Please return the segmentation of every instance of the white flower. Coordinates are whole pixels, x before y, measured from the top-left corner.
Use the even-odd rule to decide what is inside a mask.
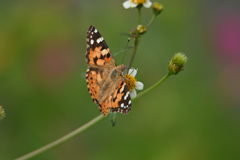
[[[124,76],[125,80],[125,81],[127,84],[130,94],[131,98],[135,98],[137,95],[137,93],[135,89],[140,90],[142,90],[144,86],[142,82],[136,80],[135,77],[137,73],[137,70],[135,69],[131,69],[133,68],[129,69],[128,74],[127,74]]]
[[[128,0],[123,3],[123,7],[126,9],[130,8],[134,8],[137,7],[137,5],[142,4],[143,4],[144,7],[149,8],[152,4],[153,3],[149,0]]]

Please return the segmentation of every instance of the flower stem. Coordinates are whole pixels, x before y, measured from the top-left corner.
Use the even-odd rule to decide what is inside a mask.
[[[152,90],[161,84],[170,76],[172,75],[169,73],[164,76],[164,77],[151,87],[138,94],[137,97],[136,96],[133,100],[137,99],[138,98]]]
[[[132,64],[136,53],[137,47],[139,43],[141,37],[142,36],[138,34],[135,39],[133,50],[129,61],[127,66],[126,67],[127,69],[131,69],[130,68]]]
[[[17,160],[24,160],[32,158],[36,156],[53,148],[59,145],[76,136],[86,130],[92,126],[97,123],[105,117],[101,114],[90,121],[83,125],[77,129],[73,131],[61,138],[40,148],[25,155],[16,159]]]
[[[155,20],[156,16],[157,15],[153,15],[153,16],[146,27],[148,29],[154,20]]]
[[[34,157],[51,149],[73,138],[79,134],[86,130],[92,126],[97,123],[105,117],[101,114],[100,115],[96,117],[90,121],[83,125],[77,129],[73,131],[61,138],[40,148],[25,155],[16,159],[17,160],[26,160]],[[147,89],[139,94],[133,99],[131,100],[135,100],[145,94],[152,90],[164,82],[171,74],[169,72],[168,74],[164,76],[164,77],[151,87]]]
[[[138,9],[138,23],[140,26],[141,22],[141,7],[137,7]]]

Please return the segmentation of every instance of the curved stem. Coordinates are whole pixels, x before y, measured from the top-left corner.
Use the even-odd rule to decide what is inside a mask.
[[[161,84],[170,76],[172,75],[169,73],[164,76],[164,77],[151,87],[138,94],[137,97],[134,98],[134,100],[140,97],[148,92],[152,90]]]
[[[146,27],[148,29],[154,20],[155,20],[156,16],[157,15],[153,15],[153,16]]]
[[[133,62],[136,52],[138,45],[141,37],[142,36],[138,34],[135,39],[133,50],[128,64],[128,65],[125,67],[129,69],[131,66]]]
[[[101,114],[85,124],[61,138],[40,148],[25,155],[16,159],[17,160],[26,160],[34,157],[57,146],[76,136],[86,130],[92,126],[97,123],[105,117]],[[139,94],[133,99],[131,100],[135,100],[145,94],[152,90],[158,86],[166,80],[171,74],[169,72],[168,74],[164,76],[164,77],[151,87],[147,89]]]
[[[104,118],[104,117],[102,114],[100,115],[83,125],[77,129],[73,131],[61,138],[40,148],[25,155],[16,159],[17,160],[24,160],[32,158],[40,154],[57,146],[74,137],[81,133],[95,124]]]

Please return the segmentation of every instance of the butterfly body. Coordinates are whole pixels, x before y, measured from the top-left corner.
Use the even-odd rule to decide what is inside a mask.
[[[86,61],[89,66],[86,73],[86,79],[88,90],[92,98],[94,103],[98,104],[98,105],[101,112],[105,117],[108,113],[109,108],[111,112],[120,112],[124,114],[128,113],[131,109],[131,98],[125,81],[121,73],[125,70],[125,66],[122,64],[117,66],[113,56],[110,51],[104,39],[98,31],[97,29],[90,25],[87,32],[87,44]]]

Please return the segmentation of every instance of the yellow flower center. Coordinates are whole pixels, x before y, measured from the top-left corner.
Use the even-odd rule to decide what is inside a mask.
[[[127,75],[123,76],[125,79],[125,81],[127,85],[129,91],[133,90],[136,86],[136,81],[137,81],[133,76],[126,74]]]
[[[147,1],[145,0],[132,0],[130,1],[138,5],[141,4],[145,3]]]

